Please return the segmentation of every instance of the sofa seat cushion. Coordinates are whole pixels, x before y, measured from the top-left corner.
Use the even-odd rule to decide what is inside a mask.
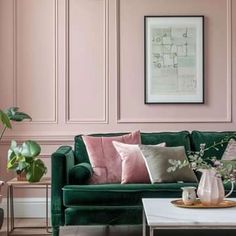
[[[181,197],[182,192],[181,187],[188,186],[196,186],[196,183],[159,183],[157,184],[114,184],[92,185],[68,185],[64,186],[63,191],[63,202],[65,206],[70,207],[82,205],[86,205],[111,206],[115,206],[142,205],[142,198],[163,197],[168,197],[172,198]]]

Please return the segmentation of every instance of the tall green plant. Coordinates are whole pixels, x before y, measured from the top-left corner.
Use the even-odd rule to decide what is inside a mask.
[[[21,122],[22,121],[26,119],[27,119],[31,120],[32,118],[27,114],[23,112],[20,112],[18,107],[11,107],[5,110],[0,109],[0,122],[2,123],[3,127],[0,133],[0,142],[7,128],[11,129],[12,128],[11,121]]]

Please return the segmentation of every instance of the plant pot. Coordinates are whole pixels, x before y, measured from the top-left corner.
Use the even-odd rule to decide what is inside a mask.
[[[21,173],[17,174],[17,181],[27,181],[26,176],[26,172],[22,171]]]
[[[4,212],[2,208],[0,208],[0,229],[1,229],[3,222],[4,216]]]
[[[3,222],[4,216],[4,212],[2,208],[0,208],[0,229],[1,229]],[[1,189],[4,183],[3,181],[0,181],[0,204],[2,200]]]

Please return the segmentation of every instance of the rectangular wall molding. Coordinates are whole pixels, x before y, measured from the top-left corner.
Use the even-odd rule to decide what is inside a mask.
[[[53,50],[54,52],[52,65],[54,69],[53,74],[53,87],[52,96],[50,96],[50,99],[53,99],[53,112],[50,111],[51,114],[47,117],[43,118],[38,118],[34,116],[31,123],[40,124],[54,124],[58,122],[58,0],[45,0],[40,2],[40,4],[46,3],[48,1],[53,3],[53,12],[49,13],[53,16],[53,32],[52,32],[54,40],[53,45]],[[19,78],[19,68],[20,68],[18,59],[19,55],[19,51],[20,47],[18,46],[19,36],[19,24],[18,20],[19,14],[18,16],[19,6],[24,2],[21,0],[13,0],[13,89],[13,105],[21,107],[19,103],[19,96],[23,93],[19,93],[19,87],[20,83]],[[41,91],[42,100],[47,99],[44,95],[44,91]],[[28,53],[25,49],[24,54]],[[37,74],[41,73],[40,69]],[[31,59],[28,58],[30,64]],[[30,49],[34,51],[34,48]],[[35,108],[37,105],[35,103]]]
[[[226,65],[227,69],[226,80],[226,88],[227,92],[226,97],[226,113],[224,114],[224,118],[211,117],[211,118],[194,117],[188,118],[177,118],[173,116],[172,117],[158,118],[159,117],[153,118],[128,118],[122,117],[121,110],[121,86],[120,86],[122,78],[121,73],[122,68],[121,67],[121,31],[120,26],[121,18],[120,20],[121,14],[120,6],[122,0],[116,0],[116,24],[117,30],[116,35],[117,41],[116,49],[117,57],[117,123],[232,123],[232,0],[225,0],[227,14],[226,12],[226,27],[227,31],[226,40],[227,46]],[[155,105],[152,105],[153,109],[155,108]],[[205,96],[207,97],[207,93]]]
[[[74,139],[75,135],[28,135],[30,136],[22,135],[15,136],[17,135],[13,136],[4,136],[6,137],[1,140],[1,145],[10,145],[11,141],[11,140],[15,140],[19,142],[23,142],[23,141],[32,139],[40,143],[40,144],[49,145],[70,145],[74,143]]]
[[[109,16],[109,0],[98,0],[104,2],[104,14],[103,18],[104,28],[104,34],[103,39],[104,37],[103,45],[104,49],[103,56],[103,76],[102,80],[104,93],[102,100],[101,108],[103,111],[102,117],[94,118],[83,118],[73,117],[71,110],[72,103],[71,96],[70,86],[71,80],[71,69],[70,71],[71,63],[71,53],[72,47],[70,43],[71,25],[72,24],[71,19],[71,10],[70,12],[72,1],[70,0],[66,0],[66,30],[65,28],[66,34],[66,76],[65,95],[66,93],[65,109],[66,115],[65,119],[67,124],[95,124],[99,123],[108,124],[108,99],[109,67],[109,60],[108,56],[109,52],[109,34],[108,30],[109,22],[108,24]],[[92,0],[88,1],[96,3],[99,1]],[[91,70],[93,70],[93,67],[96,67],[96,65],[91,65]],[[79,109],[79,107],[74,107],[74,109]],[[83,100],[83,98],[81,95],[80,99]],[[91,94],[92,98],[95,94]],[[94,104],[97,102],[95,99]],[[93,110],[93,107],[90,108]],[[83,84],[80,85],[83,86]],[[85,78],[88,79],[90,78]]]

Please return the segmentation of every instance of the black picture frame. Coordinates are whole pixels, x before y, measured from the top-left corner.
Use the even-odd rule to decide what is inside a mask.
[[[144,100],[144,104],[150,104],[203,104],[204,102],[204,15],[171,15],[169,16],[144,16]]]

